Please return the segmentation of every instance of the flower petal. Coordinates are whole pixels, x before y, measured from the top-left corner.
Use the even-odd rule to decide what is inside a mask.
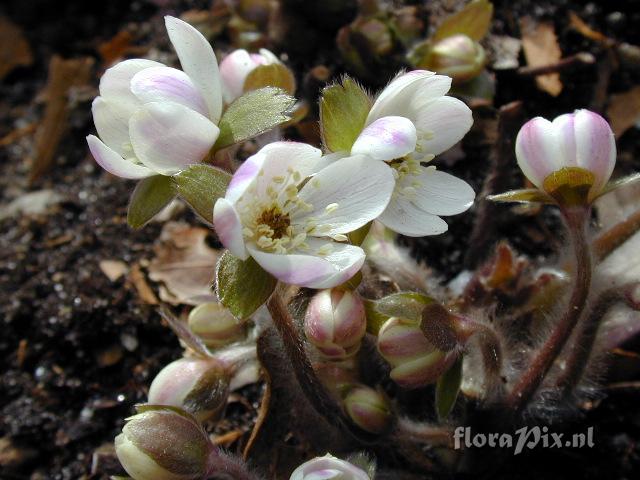
[[[594,173],[595,177],[595,182],[593,186],[593,191],[600,191],[608,181],[614,168],[616,159],[616,147],[614,134],[606,120],[596,113],[585,110],[577,110],[575,114],[575,128],[577,165]]]
[[[92,110],[93,118],[98,134],[103,142],[122,157],[128,158],[134,155],[131,148],[128,127],[129,117],[128,112],[107,101],[103,97],[99,96],[94,99],[92,106]]]
[[[203,97],[188,75],[179,69],[164,67],[153,67],[145,69],[137,73],[131,80],[131,90],[143,103],[156,102],[174,102],[185,106],[205,116],[208,116],[208,109]]]
[[[397,76],[380,94],[376,100],[367,118],[367,124],[386,116],[402,116],[413,120],[416,113],[424,103],[444,95],[449,91],[451,84],[451,78],[424,70],[414,70]]]
[[[383,162],[374,162],[365,156],[355,156],[340,160],[323,169],[304,185],[298,196],[313,207],[312,211],[297,215],[292,219],[292,223],[301,224],[312,218],[318,225],[327,226],[319,229],[315,235],[323,236],[350,232],[359,228],[379,216],[385,209],[391,197],[395,184],[392,169]]]
[[[417,114],[416,127],[419,136],[427,134],[427,139],[419,139],[418,143],[424,153],[437,155],[450,148],[463,138],[473,124],[472,112],[465,103],[453,97],[443,96],[424,105]]]
[[[225,57],[220,64],[220,72],[222,80],[224,99],[226,103],[230,103],[243,94],[246,77],[261,63],[259,55],[250,55],[245,49],[238,49]]]
[[[125,178],[134,179],[138,179],[151,176],[156,173],[144,166],[133,163],[131,160],[126,160],[120,156],[117,152],[110,148],[94,135],[90,135],[86,137],[90,150],[96,161],[101,167],[114,175]]]
[[[454,215],[466,211],[473,203],[475,196],[474,190],[464,181],[450,174],[437,170],[433,167],[421,167],[421,174],[416,176],[407,176],[401,181],[415,182],[415,196],[412,200],[418,207],[426,212],[436,215]]]
[[[138,99],[131,91],[130,87],[131,79],[139,72],[147,68],[163,66],[161,63],[144,59],[130,59],[119,63],[105,71],[100,81],[99,91],[101,96],[110,103],[128,111],[128,116],[139,107],[141,102]]]
[[[552,123],[541,117],[536,117],[525,124],[520,130],[516,139],[516,146],[515,150],[518,164],[523,173],[533,184],[542,190],[544,180],[549,174],[563,167],[558,161],[563,157],[557,144],[556,137]]]
[[[289,254],[277,254],[264,252],[251,245],[246,246],[252,257],[267,271],[285,283],[304,287],[320,289],[335,287],[345,282],[358,272],[364,263],[365,253],[361,248],[355,246],[330,242],[333,248],[330,254],[323,256],[319,256],[313,253],[299,251]],[[307,242],[313,252],[326,245],[327,241],[310,238]]]
[[[179,58],[183,70],[191,79],[202,95],[207,105],[209,113],[209,119],[217,124],[221,116],[222,110],[222,92],[220,76],[217,60],[212,47],[202,34],[188,23],[171,16],[165,16],[165,23],[169,37]]]
[[[224,198],[219,198],[214,205],[213,218],[214,228],[222,244],[235,256],[242,260],[246,260],[250,255],[246,248],[242,232],[243,228],[239,216],[232,203]]]
[[[391,230],[404,235],[412,237],[416,237],[441,234],[448,230],[448,225],[438,216],[425,212],[410,202],[402,195],[398,195],[393,198],[383,213],[379,216],[378,220]]]
[[[205,117],[198,113],[182,105],[166,102],[153,102],[144,105],[131,117],[129,127],[131,142],[137,158],[145,165],[162,174],[173,175],[188,165],[201,162],[215,142],[219,133],[218,127]]]
[[[351,154],[363,154],[368,155],[376,160],[389,161],[394,159],[401,158],[415,150],[417,138],[416,128],[411,120],[405,117],[393,116],[388,116],[376,120],[366,127],[360,134],[356,140],[351,150]]]

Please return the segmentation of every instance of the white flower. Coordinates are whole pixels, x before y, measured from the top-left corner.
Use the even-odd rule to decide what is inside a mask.
[[[310,460],[299,466],[291,475],[290,480],[371,480],[366,472],[350,463],[327,454],[325,457],[317,457]]]
[[[220,64],[220,73],[222,78],[224,101],[229,104],[244,93],[244,86],[247,76],[256,68],[262,65],[270,65],[282,62],[270,51],[266,49],[260,49],[258,54],[251,54],[242,48],[234,51],[225,57]]]
[[[449,174],[435,170],[435,166],[424,167],[422,163],[431,161],[435,156],[453,146],[467,133],[473,122],[470,109],[460,100],[445,95],[451,86],[451,78],[422,70],[414,70],[396,77],[380,94],[368,115],[365,127],[353,145],[351,154],[364,154],[376,160],[387,162],[395,170],[396,184],[392,199],[387,208],[378,219],[390,229],[408,236],[436,235],[447,231],[447,224],[439,217],[461,213],[472,205],[475,193],[467,183]]]
[[[347,233],[359,228],[380,215],[389,202],[394,182],[390,169],[380,162],[374,162],[362,156],[343,159],[321,169],[327,162],[318,149],[305,144],[293,142],[275,142],[266,146],[243,163],[233,176],[224,198],[219,198],[214,207],[214,227],[223,245],[234,255],[243,260],[252,257],[264,269],[285,283],[314,288],[330,288],[349,280],[361,267],[366,256],[361,248],[345,243]]]
[[[550,194],[567,178],[558,177],[550,179],[551,175],[565,169],[583,169],[587,176],[592,175],[591,183],[588,195],[589,200],[597,197],[607,183],[615,166],[616,150],[614,135],[607,121],[596,113],[586,110],[577,110],[573,113],[561,115],[555,118],[552,122],[540,117],[533,118],[521,128],[516,140],[516,155],[519,166],[527,178],[538,188]]]
[[[217,61],[211,45],[195,28],[177,18],[166,16],[165,22],[169,37],[180,59],[183,71],[150,60],[134,59],[121,62],[106,71],[100,82],[100,95],[93,102],[92,109],[94,120],[100,139],[93,135],[87,137],[88,144],[95,159],[104,169],[115,175],[126,178],[142,178],[154,175],[173,175],[191,164],[200,163],[219,136],[218,122],[222,111],[222,92]]]

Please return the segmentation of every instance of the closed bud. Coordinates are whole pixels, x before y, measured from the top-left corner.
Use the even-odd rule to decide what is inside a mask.
[[[347,412],[352,421],[359,427],[368,432],[376,434],[382,433],[388,429],[391,423],[391,413],[387,399],[379,391],[363,385],[359,385],[350,389],[344,399],[344,405]]]
[[[344,362],[322,362],[313,366],[316,373],[325,387],[338,396],[342,396],[342,394],[353,386],[357,381],[353,366],[345,365]]]
[[[336,360],[348,358],[357,352],[366,330],[366,320],[363,302],[359,296],[354,292],[337,289],[326,289],[317,293],[311,300],[307,308],[304,324],[304,329],[308,339],[320,352],[325,357]]]
[[[226,404],[229,391],[229,377],[220,363],[214,359],[183,358],[171,363],[161,370],[152,382],[149,392],[148,399],[151,404],[174,406],[185,410],[196,417],[200,422],[216,418],[223,410]]]
[[[350,463],[327,454],[325,457],[317,457],[310,460],[299,466],[291,475],[290,480],[370,480],[368,474],[363,470]]]
[[[464,34],[457,34],[443,39],[425,49],[424,53],[421,58],[417,60],[417,67],[435,71],[439,74],[446,75],[452,77],[454,83],[462,83],[471,80],[480,74],[483,70],[486,64],[487,59],[484,49],[480,44]]]
[[[208,436],[196,419],[187,413],[175,408],[146,405],[138,408],[139,413],[129,418],[121,434],[116,437],[115,442],[116,455],[126,472],[136,480],[193,480],[206,478],[210,472],[213,455],[216,450],[210,441]]]
[[[188,318],[188,325],[191,331],[196,335],[201,338],[206,345],[214,348],[224,346],[244,338],[246,333],[246,323],[234,317],[229,310],[218,303],[210,302],[198,306],[191,311]]]
[[[453,349],[447,352],[438,349],[425,337],[418,323],[404,319],[393,317],[385,322],[379,331],[377,344],[378,350],[385,360],[393,367],[390,374],[391,379],[404,388],[418,388],[436,382],[441,375],[451,366],[457,357],[458,349]]]

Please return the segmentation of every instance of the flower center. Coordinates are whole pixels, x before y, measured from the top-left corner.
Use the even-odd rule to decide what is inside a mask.
[[[256,221],[257,225],[263,225],[269,227],[273,233],[272,233],[271,237],[275,239],[279,239],[285,236],[291,224],[289,214],[281,212],[278,207],[274,205],[269,209],[265,210],[261,213]]]

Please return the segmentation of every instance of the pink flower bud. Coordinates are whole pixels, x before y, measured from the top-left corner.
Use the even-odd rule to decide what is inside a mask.
[[[357,352],[360,346],[360,342],[366,332],[366,320],[363,302],[356,293],[337,289],[326,289],[317,293],[311,300],[307,308],[304,325],[304,329],[308,339],[325,357],[333,359],[343,359],[353,355]]]
[[[599,195],[608,181],[615,165],[616,149],[614,135],[609,125],[599,114],[586,110],[577,110],[573,113],[561,115],[551,122],[540,117],[532,119],[521,128],[516,140],[516,154],[518,163],[523,173],[534,185],[562,203],[589,203]]]
[[[417,323],[395,317],[386,321],[378,332],[378,351],[393,368],[390,374],[391,379],[404,388],[418,388],[434,382],[452,365],[458,354],[456,349],[446,352],[439,350],[427,340]]]
[[[377,434],[381,433],[387,430],[390,425],[391,419],[391,413],[387,399],[379,391],[363,385],[358,385],[349,390],[344,400],[345,408],[349,416],[354,423],[361,428],[366,431]]]
[[[210,302],[198,306],[191,311],[188,318],[188,324],[191,331],[202,339],[208,347],[218,347],[223,346],[244,338],[246,331],[246,323],[236,318],[224,307],[218,303]]]
[[[328,454],[323,457],[317,457],[310,460],[299,466],[291,475],[290,480],[371,480],[365,471],[346,461],[337,458]]]
[[[220,64],[220,72],[223,83],[223,94],[226,103],[230,103],[238,97],[242,95],[244,91],[244,84],[247,77],[254,69],[261,65],[267,65],[281,62],[277,58],[271,51],[262,48],[258,54],[249,54],[245,49],[238,49],[227,55]]]
[[[474,78],[482,72],[486,63],[486,55],[484,49],[480,44],[464,34],[456,34],[439,41],[428,49],[425,55],[418,63],[416,67],[434,71],[440,74],[449,76],[453,78],[454,83],[465,82]]]
[[[149,390],[148,398],[150,404],[174,406],[181,408],[192,414],[200,421],[204,421],[214,418],[221,413],[226,404],[229,388],[229,377],[219,362],[213,359],[183,358],[166,365],[154,379]]]

